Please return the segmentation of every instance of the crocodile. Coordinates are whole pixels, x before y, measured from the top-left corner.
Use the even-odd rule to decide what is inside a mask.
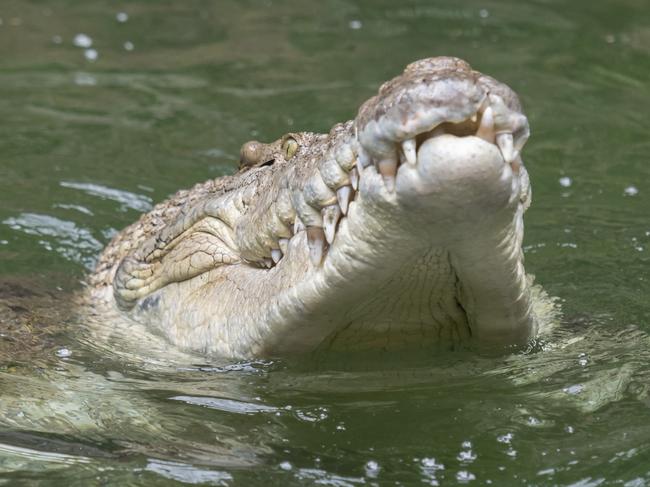
[[[530,345],[541,326],[534,287],[523,266],[523,216],[531,201],[530,181],[520,153],[529,135],[529,125],[516,93],[506,85],[471,68],[467,62],[450,56],[413,61],[400,75],[381,85],[377,94],[362,104],[355,119],[334,125],[326,135],[308,132],[288,133],[270,144],[251,140],[242,146],[238,171],[178,192],[116,235],[101,254],[94,272],[88,277],[86,295],[100,317],[112,312],[165,338],[180,349],[232,357],[261,357],[310,352],[316,350],[388,350],[430,347],[497,349]]]

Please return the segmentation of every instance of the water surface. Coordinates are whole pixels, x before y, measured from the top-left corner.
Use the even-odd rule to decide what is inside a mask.
[[[650,482],[650,275],[650,190],[649,137],[650,24],[645,1],[384,1],[135,1],[3,0],[0,10],[0,428],[0,485],[180,484],[243,485],[453,485],[457,483],[505,485],[644,485]],[[411,60],[440,54],[464,57],[476,68],[510,84],[522,97],[533,133],[523,155],[534,185],[533,205],[526,216],[526,267],[551,295],[560,297],[564,320],[552,335],[530,351],[494,358],[462,353],[442,355],[349,355],[241,363],[181,354],[156,341],[140,353],[94,339],[69,317],[70,298],[111,236],[175,190],[234,171],[241,143],[252,138],[270,141],[291,130],[329,131],[331,124],[353,118],[360,103]],[[31,312],[40,319],[20,320]]]

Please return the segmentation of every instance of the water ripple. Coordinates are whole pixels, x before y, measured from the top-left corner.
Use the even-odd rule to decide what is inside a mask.
[[[172,400],[181,401],[189,404],[202,406],[218,410],[225,412],[241,414],[252,414],[259,413],[276,412],[277,408],[271,406],[221,398],[209,397],[181,396],[176,396],[169,398]]]
[[[212,485],[229,485],[229,481],[233,481],[233,477],[227,472],[216,471],[200,469],[191,465],[182,463],[152,459],[149,460],[145,470],[156,473],[164,477],[169,479],[191,484],[201,484],[208,483]]]
[[[116,189],[92,183],[85,183],[70,181],[61,181],[60,186],[67,188],[76,189],[84,192],[92,196],[96,196],[100,198],[114,201],[121,203],[120,210],[124,212],[131,209],[141,212],[149,211],[152,207],[152,199],[146,196],[133,193],[128,191]]]
[[[31,235],[50,237],[49,239],[42,239],[38,242],[48,250],[55,251],[68,260],[81,264],[90,269],[94,265],[96,253],[104,247],[91,233],[88,229],[78,227],[74,222],[60,219],[49,215],[30,213],[23,213],[18,216],[5,219],[2,223],[15,230]]]

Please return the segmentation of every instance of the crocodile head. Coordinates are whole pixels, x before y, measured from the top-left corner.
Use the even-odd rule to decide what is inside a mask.
[[[92,281],[94,298],[117,304],[121,314],[157,329],[181,347],[233,356],[256,356],[308,351],[322,347],[345,349],[421,347],[467,343],[498,346],[527,343],[535,334],[537,325],[522,256],[523,214],[530,201],[530,186],[520,153],[528,135],[528,124],[515,93],[504,84],[473,70],[462,60],[444,57],[420,60],[409,65],[401,75],[382,85],[377,94],[363,104],[354,120],[334,126],[328,134],[292,133],[269,145],[251,141],[243,146],[240,172],[177,194],[117,236],[105,251]]]

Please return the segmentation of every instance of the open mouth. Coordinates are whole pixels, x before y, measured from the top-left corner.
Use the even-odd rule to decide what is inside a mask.
[[[335,152],[335,160],[326,161],[319,169],[320,175],[311,179],[300,189],[292,192],[292,202],[296,212],[292,230],[293,235],[305,229],[311,263],[318,266],[325,257],[329,247],[333,245],[339,224],[347,215],[350,203],[356,199],[365,170],[371,166],[380,175],[389,194],[395,193],[397,173],[402,165],[417,167],[420,150],[431,140],[446,135],[462,138],[467,137],[476,137],[497,147],[505,164],[509,164],[514,175],[518,174],[522,165],[520,153],[529,135],[527,119],[521,113],[511,110],[498,95],[487,94],[473,114],[458,121],[453,120],[437,122],[432,126],[427,126],[426,113],[421,116],[422,120],[409,124],[417,128],[410,133],[400,130],[400,137],[391,141],[374,133],[356,133],[355,143],[345,144]],[[278,248],[271,250],[271,258],[264,261],[264,267],[273,267],[280,261],[287,250],[289,239],[281,238],[278,242]],[[343,177],[333,178],[330,173],[342,173]],[[335,163],[336,169],[330,168]]]
[[[407,163],[416,166],[418,159],[418,152],[426,141],[445,134],[461,137],[475,136],[498,147],[504,161],[511,166],[514,173],[518,173],[521,165],[520,152],[529,136],[528,124],[525,116],[506,107],[502,99],[497,95],[488,94],[473,115],[459,121],[443,121],[430,128],[426,127],[426,120],[420,123],[416,122],[410,124],[417,126],[420,130],[398,139],[393,148],[384,143],[381,152],[371,155],[372,148],[365,150],[362,143],[359,153],[359,161],[363,169],[373,163],[376,170],[382,177],[389,192],[394,191],[397,172],[401,164]],[[421,117],[426,119],[426,114]]]

